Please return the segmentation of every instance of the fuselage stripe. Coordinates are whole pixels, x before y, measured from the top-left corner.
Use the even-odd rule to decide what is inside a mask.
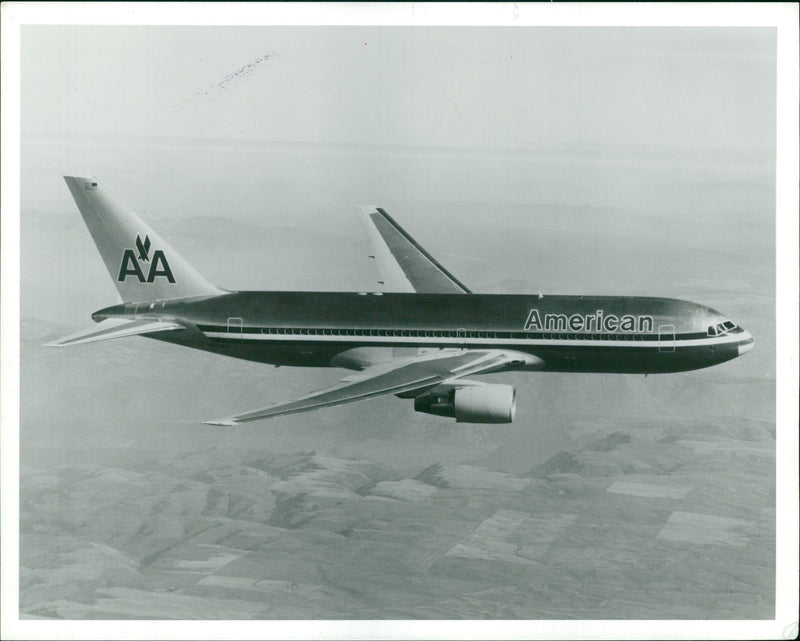
[[[451,339],[462,341],[466,339],[493,340],[522,340],[526,342],[537,339],[544,340],[568,340],[637,341],[654,342],[666,340],[675,340],[716,339],[742,332],[732,332],[719,336],[711,336],[704,332],[676,334],[669,332],[646,334],[633,333],[581,332],[577,333],[564,331],[532,332],[485,330],[455,330],[377,329],[281,327],[276,328],[242,327],[234,326],[236,333],[248,335],[329,337],[334,336],[365,338],[403,338],[444,340]],[[207,325],[199,324],[197,329],[208,334],[217,332],[228,333],[228,328],[223,325]]]
[[[328,342],[361,344],[370,343],[394,343],[413,344],[421,346],[453,345],[464,346],[487,345],[496,346],[508,345],[521,346],[578,346],[656,348],[664,344],[679,346],[699,346],[733,344],[741,339],[734,334],[700,339],[663,338],[660,342],[656,336],[656,341],[626,340],[564,339],[526,339],[469,337],[465,338],[447,337],[379,336],[287,334],[265,334],[218,331],[204,331],[207,338],[242,341],[259,341],[301,344],[306,343],[324,343]]]

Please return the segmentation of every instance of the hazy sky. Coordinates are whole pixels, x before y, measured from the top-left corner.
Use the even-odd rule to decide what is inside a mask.
[[[251,259],[240,260],[247,249],[244,236],[195,237],[216,227],[210,222],[162,227],[162,233],[211,279],[227,287],[348,289],[368,286],[348,274],[344,260],[362,238],[351,205],[374,202],[388,208],[425,246],[474,287],[505,277],[527,280],[546,290],[676,293],[674,268],[629,272],[607,252],[623,255],[620,237],[641,226],[642,239],[685,250],[688,229],[730,234],[737,249],[747,235],[754,260],[771,259],[773,207],[762,207],[774,185],[776,33],[772,28],[149,27],[29,26],[22,29],[22,194],[26,291],[49,292],[26,312],[78,324],[112,287],[101,272],[79,279],[85,300],[74,297],[77,265],[101,266],[61,178],[62,174],[94,174],[147,220],[220,217],[250,224],[279,225],[336,236],[310,242],[306,261],[295,237],[293,249],[256,243]],[[577,253],[573,269],[560,266],[564,257],[544,255],[543,229],[559,229]],[[504,149],[504,153],[424,153],[379,149],[383,145]],[[175,137],[237,140],[252,146],[175,141]],[[529,243],[508,254],[508,226]],[[325,143],[362,144],[364,150],[322,150]],[[584,206],[576,223],[560,205]],[[304,141],[309,146],[265,145],[258,141]],[[604,254],[606,271],[583,267]],[[51,264],[70,264],[71,270],[53,277]],[[593,230],[591,238],[575,240],[574,230]],[[287,274],[303,274],[303,282],[292,282]],[[704,261],[690,273],[708,271]],[[492,249],[489,237],[504,244]],[[763,232],[755,244],[752,229]],[[322,261],[318,247],[330,250]],[[366,269],[353,263],[352,274]]]
[[[106,27],[24,26],[22,44],[23,134],[134,134],[352,143],[448,146],[591,145],[622,144],[770,148],[774,144],[775,30],[732,28],[612,28],[194,27]]]

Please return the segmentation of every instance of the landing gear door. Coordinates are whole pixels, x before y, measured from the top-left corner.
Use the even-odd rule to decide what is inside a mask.
[[[675,351],[675,329],[674,325],[659,325],[658,329],[659,333],[658,341],[659,347],[659,352],[670,353]]]
[[[241,338],[243,333],[243,319],[240,317],[229,317],[227,320],[227,341],[234,341]]]

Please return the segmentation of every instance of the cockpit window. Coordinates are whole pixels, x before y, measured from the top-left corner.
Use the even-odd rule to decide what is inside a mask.
[[[710,336],[722,336],[735,329],[738,327],[731,321],[725,321],[714,326],[709,326],[707,329],[707,334]]]

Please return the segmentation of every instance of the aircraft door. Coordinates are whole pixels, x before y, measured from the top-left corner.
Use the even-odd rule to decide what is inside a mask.
[[[675,329],[674,325],[659,325],[658,329],[659,333],[658,343],[659,345],[659,352],[669,353],[675,351]]]
[[[243,319],[240,317],[229,317],[227,320],[227,340],[232,341],[237,339],[241,339],[243,332]]]
[[[457,328],[457,342],[459,347],[464,347],[466,340],[466,328]]]

